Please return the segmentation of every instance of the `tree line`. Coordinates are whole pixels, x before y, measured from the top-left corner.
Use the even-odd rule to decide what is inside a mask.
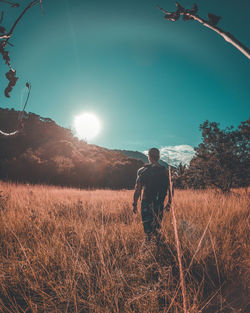
[[[242,122],[236,129],[232,126],[221,130],[219,123],[206,121],[199,126],[202,133],[202,142],[195,149],[195,155],[188,166],[181,164],[174,170],[174,180],[176,188],[208,188],[206,187],[218,188],[224,192],[229,192],[231,188],[244,187],[248,187],[250,184],[250,163],[249,159],[250,153],[250,119]]]
[[[20,182],[39,183],[86,188],[112,188],[117,189],[134,187],[137,171],[144,163],[143,161],[125,156],[119,152],[92,145],[75,137],[71,130],[59,126],[51,119],[42,117],[33,113],[25,114],[24,130],[18,135],[11,137],[0,136],[0,179]],[[218,123],[206,121],[199,126],[202,133],[202,141],[195,149],[196,153],[189,166],[181,164],[176,168],[172,168],[175,188],[186,188],[203,189],[208,187],[213,188],[218,188],[225,192],[236,187],[248,187],[250,183],[250,163],[249,159],[250,149],[250,119],[239,124],[238,128],[228,127],[222,130]],[[19,112],[0,108],[0,124],[5,131],[9,131],[16,122]]]

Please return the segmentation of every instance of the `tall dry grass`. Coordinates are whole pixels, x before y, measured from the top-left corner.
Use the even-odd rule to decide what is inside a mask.
[[[0,312],[163,312],[182,312],[182,297],[179,279],[179,270],[173,229],[170,213],[165,213],[162,228],[162,241],[155,243],[145,244],[144,235],[140,215],[133,216],[131,207],[132,191],[82,190],[52,187],[19,185],[0,183]],[[211,191],[187,191],[175,191],[175,204],[187,293],[188,312],[247,312],[247,280],[249,253],[248,239],[249,219],[248,194],[241,189],[227,196]]]

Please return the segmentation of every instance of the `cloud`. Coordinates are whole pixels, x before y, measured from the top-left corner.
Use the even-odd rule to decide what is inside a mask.
[[[161,159],[166,162],[172,164],[170,165],[176,166],[180,164],[178,163],[186,164],[188,165],[193,157],[195,153],[194,149],[192,146],[188,145],[178,145],[174,146],[169,146],[161,147],[160,149]],[[143,152],[147,155],[147,150]]]
[[[188,145],[178,145],[174,146],[168,146],[160,148],[161,155],[161,159],[167,162],[168,164],[168,158],[170,164],[175,166],[179,164],[181,162],[184,164],[189,164],[195,153],[194,149],[192,146]]]

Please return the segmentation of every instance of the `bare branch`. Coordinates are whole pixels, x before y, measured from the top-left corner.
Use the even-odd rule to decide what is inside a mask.
[[[8,66],[9,70],[5,75],[9,82],[7,87],[5,89],[5,95],[6,97],[10,97],[10,93],[15,85],[18,79],[18,77],[16,77],[16,71],[12,68],[10,59],[9,52],[5,50],[7,45],[8,44],[12,46],[13,45],[9,43],[9,40],[12,36],[15,29],[17,25],[24,15],[30,8],[39,3],[41,4],[41,0],[37,0],[30,2],[28,5],[22,12],[13,24],[9,32],[6,35],[6,31],[4,27],[0,26],[0,33],[2,33],[0,37],[0,53],[2,56],[5,62]],[[13,7],[18,7],[19,5],[20,4],[9,2],[11,1],[0,0],[0,2],[4,2],[9,4]],[[3,11],[0,18],[1,23],[3,19]]]
[[[9,39],[10,36],[8,35],[2,35],[1,37],[0,35],[0,39]]]
[[[7,42],[12,35],[14,30],[18,23],[27,11],[33,6],[40,2],[40,0],[34,0],[36,1],[32,1],[23,11],[14,23],[10,30],[8,34],[9,38],[5,41]]]
[[[10,7],[16,8],[20,6],[18,3],[14,3],[6,0],[0,0],[0,2],[6,3],[10,5],[12,6]]]
[[[197,16],[198,8],[198,7],[195,3],[194,6],[191,10],[183,8],[178,2],[176,2],[177,10],[174,12],[169,12],[159,7],[159,8],[165,15],[165,19],[172,21],[174,21],[178,20],[180,16],[182,16],[184,21],[189,20],[194,20],[200,23],[204,26],[214,31],[224,38],[224,40],[228,42],[238,49],[241,53],[245,55],[249,60],[250,58],[250,49],[244,45],[236,38],[230,33],[225,31],[218,27],[217,26],[218,23],[221,17],[215,15],[211,13],[208,13],[208,17],[209,19],[208,21],[202,18],[198,15]]]
[[[40,0],[40,5],[42,13],[45,15],[45,11],[43,5],[42,0]]]
[[[6,35],[6,29],[0,25],[0,54],[2,55],[3,59],[8,66],[9,70],[5,75],[8,81],[8,86],[6,87],[4,92],[6,97],[10,97],[10,93],[15,85],[18,79],[16,75],[16,71],[12,67],[10,63],[10,59],[9,52],[5,50],[7,45],[13,46],[9,41],[10,37],[11,38],[16,27],[19,22],[28,10],[36,4],[40,3],[41,9],[43,13],[45,13],[43,7],[42,0],[36,0],[29,3],[28,5],[22,12],[13,24],[9,32]],[[14,136],[20,132],[23,128],[23,117],[26,106],[29,98],[31,87],[30,83],[26,83],[26,87],[28,88],[28,93],[26,101],[24,105],[23,109],[18,118],[17,130],[10,133],[7,133],[0,130],[0,135],[7,136]],[[9,4],[14,8],[19,7],[19,4],[4,0],[0,0],[2,2]],[[2,12],[0,18],[0,24],[3,22],[4,12]]]
[[[0,24],[3,22],[4,12],[2,10],[0,20]]]

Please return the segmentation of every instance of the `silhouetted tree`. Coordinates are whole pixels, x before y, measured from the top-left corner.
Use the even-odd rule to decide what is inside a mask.
[[[249,159],[250,149],[249,141],[250,137],[250,118],[246,121],[241,123],[241,124],[236,130],[232,126],[222,130],[220,129],[218,123],[206,121],[200,125],[200,129],[202,132],[203,141],[196,149],[196,154],[191,161],[190,166],[187,172],[189,183],[192,187],[199,188],[209,186],[220,188],[222,191],[227,192],[233,187],[244,187],[249,185],[250,183],[249,171],[250,167]]]
[[[173,176],[172,174],[173,181],[175,188],[179,188],[182,189],[187,187],[187,167],[184,163],[184,166],[181,162],[173,171]]]

